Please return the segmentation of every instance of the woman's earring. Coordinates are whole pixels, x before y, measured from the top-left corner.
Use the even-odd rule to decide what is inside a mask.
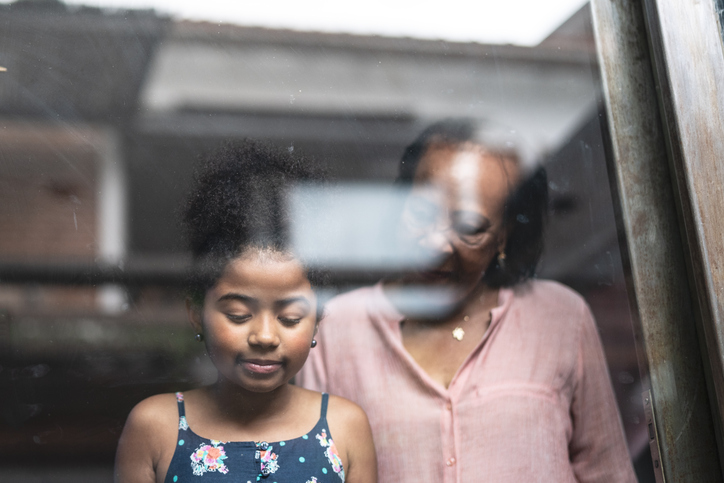
[[[195,333],[194,339],[198,342],[202,342],[204,339],[204,337],[202,333],[197,333],[196,335]]]
[[[313,348],[316,347],[317,343],[316,339],[313,339],[311,343],[311,347]]]
[[[498,255],[498,265],[501,270],[505,270],[506,266],[506,261],[505,263],[506,258],[506,255],[504,251],[505,250],[501,250]]]

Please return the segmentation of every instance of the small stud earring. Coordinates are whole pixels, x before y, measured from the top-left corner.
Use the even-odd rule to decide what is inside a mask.
[[[198,342],[202,342],[204,339],[204,337],[202,333],[197,333],[196,335],[195,333],[194,339]]]
[[[498,259],[498,265],[501,270],[505,270],[506,266],[506,255],[504,251],[505,250],[501,250],[497,257]]]
[[[316,347],[317,343],[316,339],[313,339],[311,343],[311,347],[313,348]]]

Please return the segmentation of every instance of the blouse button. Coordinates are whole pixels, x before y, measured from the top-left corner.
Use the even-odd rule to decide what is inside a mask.
[[[452,457],[448,459],[446,463],[447,466],[450,467],[454,466],[456,462],[456,459],[453,457]]]
[[[449,411],[453,410],[452,409],[452,405],[451,403],[447,403],[446,405],[446,409]]]

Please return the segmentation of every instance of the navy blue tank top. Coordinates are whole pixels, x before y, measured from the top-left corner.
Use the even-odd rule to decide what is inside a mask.
[[[176,448],[165,479],[165,483],[175,483],[217,481],[287,483],[320,483],[344,481],[345,475],[341,460],[331,436],[326,419],[328,394],[323,393],[320,418],[313,429],[305,435],[288,441],[271,442],[223,442],[200,437],[190,429],[186,420],[183,393],[176,393],[179,413],[179,428]]]

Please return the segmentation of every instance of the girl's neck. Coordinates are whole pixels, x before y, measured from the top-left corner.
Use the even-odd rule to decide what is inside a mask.
[[[262,419],[274,418],[276,415],[283,414],[292,406],[293,389],[289,384],[285,384],[272,391],[265,393],[252,392],[230,383],[219,376],[219,380],[214,384],[207,387],[207,395],[218,411],[218,414],[222,414],[229,418],[241,423],[245,423]]]

